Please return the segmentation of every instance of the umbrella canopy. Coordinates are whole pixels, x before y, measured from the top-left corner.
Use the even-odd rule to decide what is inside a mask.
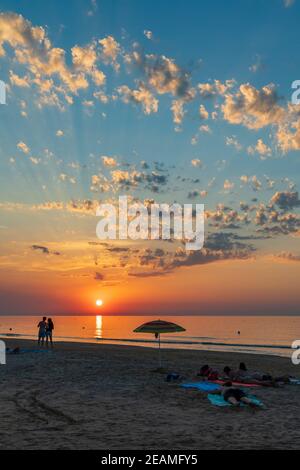
[[[133,331],[136,333],[145,333],[154,334],[158,338],[159,350],[159,365],[161,368],[161,352],[160,335],[164,333],[171,333],[187,331],[184,328],[174,323],[160,320],[156,320],[154,321],[147,322],[138,327]]]
[[[182,332],[186,329],[174,323],[160,320],[155,320],[157,321],[153,321],[145,323],[140,326],[134,330],[134,332],[139,333],[161,334],[165,333],[169,333]]]

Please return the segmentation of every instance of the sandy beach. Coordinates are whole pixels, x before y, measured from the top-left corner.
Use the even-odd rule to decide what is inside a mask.
[[[153,349],[121,346],[71,343],[57,343],[53,352],[36,352],[7,356],[7,365],[0,366],[0,423],[0,449],[105,449],[109,450],[124,449],[173,449],[298,449],[300,444],[300,427],[299,386],[289,385],[279,388],[257,388],[254,393],[265,403],[265,409],[257,410],[213,407],[209,402],[205,393],[195,390],[185,390],[177,384],[170,384],[165,381],[165,375],[153,371],[157,366],[157,351]],[[285,374],[300,375],[299,366],[293,366],[289,359],[271,356],[252,355],[169,349],[163,352],[165,369],[186,375],[188,380],[196,380],[195,374],[202,364],[208,363],[221,369],[226,364],[236,367],[242,359],[251,369],[267,371],[275,375]],[[6,341],[8,347],[36,348],[36,342],[11,339]]]

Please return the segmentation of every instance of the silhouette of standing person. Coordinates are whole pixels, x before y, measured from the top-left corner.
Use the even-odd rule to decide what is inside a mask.
[[[49,345],[49,339],[50,341],[51,347],[53,347],[53,336],[54,324],[51,318],[48,318],[46,329],[46,342],[47,348]]]
[[[46,336],[46,332],[47,324],[46,322],[47,318],[45,317],[43,317],[43,320],[38,323],[37,327],[39,328],[38,335],[38,345],[42,346],[44,345],[44,341]]]

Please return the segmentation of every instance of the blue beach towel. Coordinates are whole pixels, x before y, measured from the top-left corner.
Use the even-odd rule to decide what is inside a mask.
[[[51,353],[54,351],[51,349],[22,349],[21,348],[20,353]]]
[[[298,379],[290,378],[289,381],[290,384],[296,385],[300,385],[300,380]]]
[[[187,388],[195,388],[202,391],[209,392],[221,389],[221,387],[220,385],[208,382],[197,382],[193,383],[187,383],[181,384],[182,387]]]
[[[15,352],[14,349],[8,349],[6,352],[11,355],[17,355],[27,353],[51,353],[54,351],[51,349],[20,349],[19,351]]]
[[[208,398],[210,402],[214,405],[221,407],[232,406],[229,402],[225,401],[222,395],[220,395],[208,394]],[[256,405],[261,406],[264,404],[258,399],[254,396],[252,396],[248,395],[248,396]],[[245,404],[241,403],[241,406],[248,406]]]

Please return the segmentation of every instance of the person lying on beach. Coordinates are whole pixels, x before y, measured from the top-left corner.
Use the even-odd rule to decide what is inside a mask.
[[[218,370],[212,368],[207,365],[205,365],[201,367],[200,372],[196,375],[202,377],[208,380],[216,380],[219,378],[219,374]]]
[[[19,347],[13,348],[8,348],[7,346],[6,351],[6,353],[9,354],[20,354],[20,349]]]
[[[236,407],[241,405],[242,403],[250,406],[251,407],[258,407],[257,403],[254,402],[251,398],[247,396],[245,392],[241,389],[232,385],[232,381],[231,383],[230,381],[225,383],[220,391],[216,391],[212,393],[218,394],[217,393],[222,395],[225,401]]]
[[[182,381],[186,380],[186,378],[177,373],[172,372],[168,374],[167,373],[166,380],[168,382],[182,382]]]
[[[244,380],[253,380],[265,381],[278,382],[289,383],[290,381],[290,377],[286,375],[285,376],[273,377],[271,374],[258,372],[259,371],[250,372],[247,368],[245,363],[241,362],[238,369],[237,374],[240,378],[240,380],[244,378]]]
[[[245,371],[239,369],[235,371],[230,368],[227,365],[224,369],[225,379],[229,379],[229,380],[242,383],[246,383],[255,385],[270,386],[275,386],[275,382],[272,376],[255,373],[252,374],[250,373],[245,374]]]

